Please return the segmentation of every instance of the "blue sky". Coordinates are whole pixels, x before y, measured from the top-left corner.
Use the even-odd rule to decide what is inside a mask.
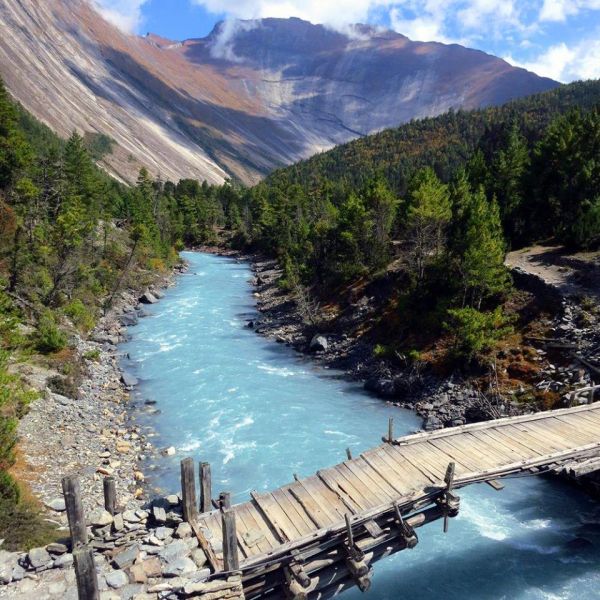
[[[95,0],[108,18],[129,32],[142,34],[150,31],[176,40],[206,35],[218,20],[226,18],[250,19],[273,16],[278,17],[296,16],[342,30],[349,24],[359,22],[389,27],[415,40],[427,41],[456,42],[486,51],[543,75],[562,81],[600,77],[600,0],[313,0]]]

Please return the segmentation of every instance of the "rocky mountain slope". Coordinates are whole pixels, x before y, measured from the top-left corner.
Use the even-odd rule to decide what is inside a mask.
[[[74,130],[103,133],[115,140],[112,153],[104,158],[105,168],[122,179],[131,181],[142,163],[164,178],[195,177],[217,183],[230,176],[251,184],[277,166],[288,164],[340,143],[418,117],[430,116],[458,107],[471,108],[494,104],[555,87],[556,83],[512,66],[498,58],[456,45],[413,42],[399,34],[358,25],[350,36],[296,19],[222,22],[207,38],[174,42],[151,35],[143,37],[126,35],[105,21],[87,0],[4,0],[0,5],[0,72],[14,96],[31,112],[64,136]]]

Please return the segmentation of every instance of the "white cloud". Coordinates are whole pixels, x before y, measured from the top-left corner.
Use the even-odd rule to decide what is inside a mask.
[[[565,42],[550,47],[533,60],[527,61],[518,61],[507,55],[506,60],[516,66],[522,67],[543,76],[549,77],[562,82],[567,82],[582,79],[589,79],[600,78],[600,39],[583,40],[571,48]]]
[[[316,23],[322,23],[341,28],[346,25],[352,23],[366,22],[371,10],[383,7],[390,7],[396,3],[391,0],[241,0],[191,0],[196,4],[200,5],[214,14],[222,14],[241,19],[255,19],[268,17],[281,18],[295,16]]]
[[[142,22],[142,6],[149,0],[92,0],[96,5],[103,16],[109,21],[124,31],[132,33],[137,31]]]
[[[566,21],[568,17],[573,16],[584,10],[596,10],[600,9],[600,0],[544,0],[539,17],[541,21],[551,21],[562,22]]]

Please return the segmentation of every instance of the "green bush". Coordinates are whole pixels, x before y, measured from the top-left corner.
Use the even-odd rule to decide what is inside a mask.
[[[67,344],[67,335],[58,327],[54,313],[47,309],[41,316],[38,323],[37,332],[37,346],[38,350],[44,353],[50,353],[57,352],[65,348]]]
[[[494,312],[481,312],[475,309],[467,307],[459,309],[452,309],[448,311],[449,319],[444,325],[447,330],[454,334],[455,342],[453,350],[456,358],[471,361],[493,348],[497,342],[512,330],[500,306]]]
[[[98,362],[100,358],[100,351],[97,349],[93,349],[83,354],[83,358],[86,360],[93,362]]]
[[[90,331],[95,325],[95,319],[91,310],[86,307],[80,299],[75,299],[63,309],[66,316],[70,317],[76,327],[84,332]]]

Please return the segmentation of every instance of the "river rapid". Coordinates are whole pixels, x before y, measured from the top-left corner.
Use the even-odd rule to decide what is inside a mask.
[[[291,482],[293,473],[304,476],[344,460],[346,447],[356,453],[380,443],[390,416],[394,416],[397,436],[418,429],[421,423],[412,412],[390,406],[364,392],[361,387],[319,367],[292,350],[261,337],[244,326],[256,313],[249,279],[253,276],[247,263],[206,254],[186,252],[184,256],[191,266],[160,303],[149,307],[150,316],[130,331],[132,339],[121,347],[130,357],[126,365],[141,381],[134,394],[136,402],[155,401],[158,414],[139,413],[141,425],[155,431],[154,443],[159,447],[175,446],[176,456],[155,459],[145,472],[153,485],[170,494],[179,491],[179,460],[186,456],[212,463],[213,493],[232,491],[233,503],[247,500],[252,489],[265,490]],[[425,600],[518,599],[600,599],[600,505],[577,489],[552,479],[528,478],[505,480],[505,489],[499,493],[484,484],[461,490],[461,512],[451,523],[448,535],[441,533],[441,521],[418,530],[419,546],[375,564],[373,586],[366,595],[351,590],[343,595],[344,599],[395,600],[402,598]]]

